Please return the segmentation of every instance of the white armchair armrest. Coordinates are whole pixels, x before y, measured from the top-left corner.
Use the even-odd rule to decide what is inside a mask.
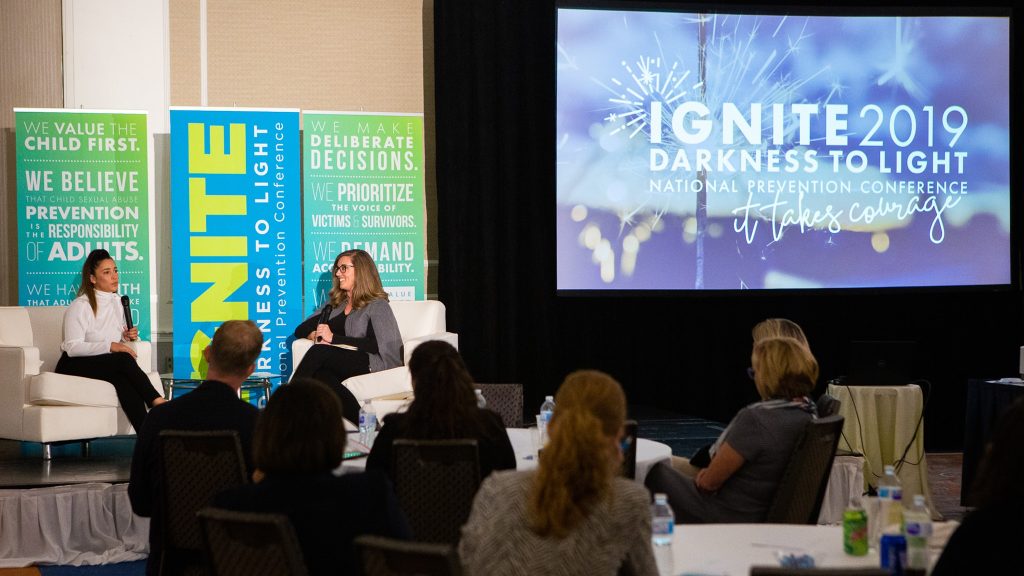
[[[413,350],[419,345],[427,341],[434,340],[441,340],[449,343],[458,351],[458,334],[450,332],[437,332],[439,333],[430,334],[419,337],[409,339],[404,341],[403,346],[403,363],[407,365],[411,357]]]

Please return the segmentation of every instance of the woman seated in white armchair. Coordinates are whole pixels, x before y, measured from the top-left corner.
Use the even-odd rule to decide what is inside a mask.
[[[136,361],[136,351],[127,343],[138,339],[138,328],[128,329],[118,290],[119,278],[116,264],[107,250],[97,249],[90,253],[83,264],[80,286],[77,295],[64,314],[64,337],[62,345],[63,351],[54,372],[108,381],[114,386],[120,406],[135,430],[140,430],[146,414],[146,406],[152,407],[165,401],[154,388],[149,378]]]
[[[353,423],[358,420],[359,405],[355,396],[341,384],[350,377],[400,366],[402,340],[398,325],[381,282],[375,263],[369,254],[362,250],[349,250],[337,255],[333,268],[332,286],[327,302],[296,328],[294,337],[310,339],[315,345],[307,352],[293,374],[293,378],[313,378],[329,386],[341,399],[345,418]]]

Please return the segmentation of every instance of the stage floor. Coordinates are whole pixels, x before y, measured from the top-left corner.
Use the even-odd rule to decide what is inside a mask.
[[[128,482],[130,475],[131,456],[134,445],[134,437],[117,437],[91,441],[91,457],[81,457],[80,444],[76,443],[52,447],[53,458],[48,461],[42,460],[40,444],[0,440],[0,489],[21,489],[87,483],[108,483],[112,484]]]

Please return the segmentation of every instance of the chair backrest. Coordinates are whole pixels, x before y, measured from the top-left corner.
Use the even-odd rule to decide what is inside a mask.
[[[445,331],[446,325],[445,307],[442,302],[435,300],[411,301],[400,301],[396,300],[389,302],[397,322],[403,341]]]
[[[462,570],[454,545],[402,541],[371,535],[364,535],[356,538],[354,544],[361,557],[365,576],[461,576]]]
[[[481,391],[487,403],[487,408],[499,414],[506,428],[523,428],[523,392],[522,385],[517,383],[508,383],[506,384],[475,384]]]
[[[623,444],[623,460],[621,470],[622,476],[633,480],[636,476],[637,440],[638,428],[638,424],[636,420],[626,420],[624,425]]]
[[[863,567],[834,567],[830,568],[824,567],[811,568],[771,566],[750,566],[750,576],[891,576],[892,572],[884,568],[867,566]]]
[[[842,416],[830,416],[809,421],[796,445],[787,465],[765,519],[768,523],[815,524],[818,518],[844,420]]]
[[[409,522],[414,537],[417,541],[454,544],[459,540],[461,527],[469,517],[473,499],[480,483],[479,456],[476,440],[465,439],[424,441],[397,439],[393,445],[393,476],[395,491],[401,507]]]
[[[165,430],[160,433],[160,448],[163,483],[163,513],[164,554],[173,553],[177,550],[199,552],[203,551],[203,540],[196,515],[199,510],[209,505],[215,495],[229,488],[247,483],[245,463],[237,431],[191,431]]]
[[[825,417],[839,414],[842,403],[842,401],[832,395],[825,393],[818,398],[816,402],[816,406],[819,417]]]
[[[63,352],[61,348],[64,337],[63,333],[64,315],[67,307],[61,306],[33,306],[26,307],[32,326],[29,336],[32,340],[34,345],[39,349],[40,359],[43,363],[40,371],[53,371]]]
[[[276,575],[305,576],[308,572],[304,563],[300,546],[294,530],[286,516],[278,514],[239,512],[209,507],[198,511],[199,523],[204,540],[210,571],[215,576],[231,576]]]

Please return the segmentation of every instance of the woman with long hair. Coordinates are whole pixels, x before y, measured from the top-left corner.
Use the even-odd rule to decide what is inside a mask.
[[[616,575],[622,568],[636,576],[657,575],[651,544],[650,495],[635,481],[618,476],[622,461],[621,440],[625,416],[625,397],[619,384],[605,373],[588,370],[570,373],[557,392],[555,410],[549,428],[549,441],[542,451],[537,471],[498,472],[485,481],[478,492],[460,542],[460,556],[468,574],[515,574],[552,575],[557,574]]]
[[[296,328],[294,337],[312,340],[315,344],[305,355],[293,374],[293,378],[312,378],[327,384],[341,399],[345,418],[354,423],[358,418],[359,405],[354,395],[342,385],[343,381],[353,376],[401,366],[401,334],[373,259],[366,251],[356,249],[342,252],[336,257],[333,267],[332,287],[327,302]],[[331,310],[325,323],[320,323],[321,316],[328,305]]]
[[[165,401],[136,361],[137,354],[129,343],[138,339],[138,328],[128,329],[118,292],[119,278],[116,264],[107,250],[99,249],[91,251],[83,264],[80,284],[77,295],[64,313],[64,336],[62,344],[62,353],[54,372],[108,381],[114,386],[120,406],[136,431],[141,430],[147,406],[152,407]]]
[[[362,573],[352,542],[357,535],[367,534],[406,539],[410,537],[410,531],[387,478],[378,472],[348,473],[338,476],[332,475],[343,459],[347,436],[342,420],[342,408],[339,400],[326,386],[315,380],[299,379],[277,389],[258,419],[253,440],[253,460],[258,471],[256,483],[237,487],[220,494],[214,501],[216,506],[236,510],[287,515],[295,530],[309,574],[314,575]]]
[[[794,448],[810,419],[815,418],[816,408],[809,396],[818,377],[818,364],[806,346],[794,338],[769,338],[755,343],[751,358],[755,387],[762,400],[740,410],[716,443],[708,466],[693,476],[682,474],[664,463],[654,466],[644,482],[652,492],[666,492],[678,522],[685,523],[759,522],[763,520]]]
[[[500,416],[492,411],[478,408],[472,379],[461,356],[456,349],[445,341],[433,340],[419,345],[413,352],[408,365],[412,379],[414,399],[406,412],[388,415],[367,459],[367,469],[380,469],[391,475],[393,441],[398,438],[422,440],[449,439],[477,439],[481,478],[487,477],[493,470],[512,469],[516,467],[515,455]]]

